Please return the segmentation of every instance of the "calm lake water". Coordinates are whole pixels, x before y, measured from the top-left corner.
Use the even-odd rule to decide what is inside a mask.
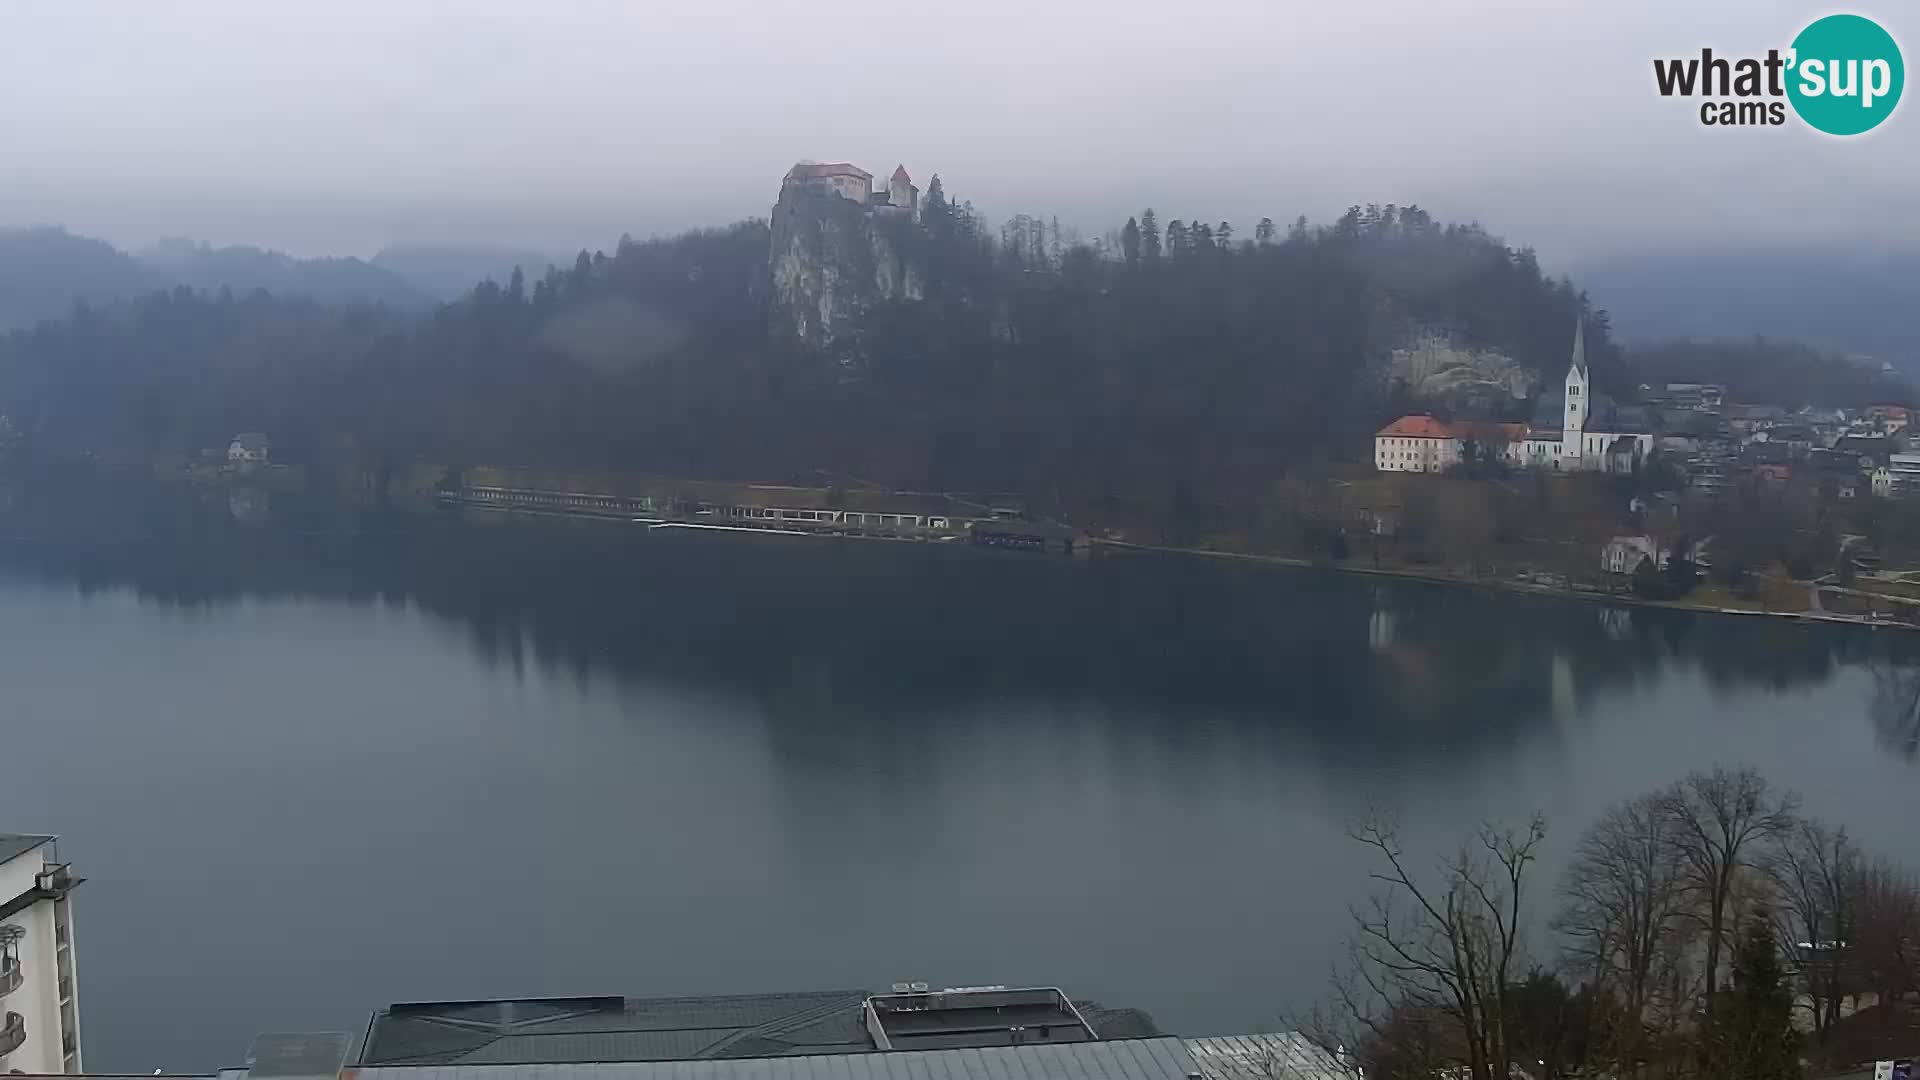
[[[1372,802],[1399,807],[1414,847],[1437,854],[1481,822],[1544,810],[1553,830],[1546,875],[1601,807],[1715,762],[1755,764],[1878,849],[1920,864],[1914,817],[1920,636],[1592,605],[1278,568],[1152,557],[1081,560],[936,547],[589,529],[464,528],[428,522],[374,537],[244,531],[87,545],[0,544],[0,829],[55,832],[87,882],[77,899],[87,1065],[94,1070],[197,1070],[235,1063],[258,1030],[361,1029],[370,1009],[395,1000],[538,994],[679,994],[941,983],[1041,983],[1152,1012],[1166,1030],[1197,1035],[1269,1027],[1319,993],[1368,867],[1342,830]]]

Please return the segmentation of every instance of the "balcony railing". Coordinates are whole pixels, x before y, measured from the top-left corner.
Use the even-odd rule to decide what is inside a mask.
[[[26,1040],[26,1033],[23,1016],[18,1013],[6,1013],[4,1023],[0,1023],[0,1057],[4,1057],[20,1047]]]
[[[12,957],[0,958],[0,998],[6,997],[21,986],[23,979],[23,974],[21,966],[18,960]]]

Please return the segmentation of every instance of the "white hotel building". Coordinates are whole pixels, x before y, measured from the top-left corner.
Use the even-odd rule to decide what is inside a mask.
[[[0,833],[0,1075],[78,1073],[81,1069],[78,1014],[70,892],[80,881],[59,858],[53,836]]]

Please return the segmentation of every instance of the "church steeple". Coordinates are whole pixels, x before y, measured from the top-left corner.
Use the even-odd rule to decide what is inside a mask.
[[[1591,411],[1587,364],[1584,351],[1583,321],[1577,321],[1571,361],[1565,380],[1565,393],[1563,401],[1563,426],[1562,433],[1563,457],[1577,460],[1582,456],[1583,430]]]

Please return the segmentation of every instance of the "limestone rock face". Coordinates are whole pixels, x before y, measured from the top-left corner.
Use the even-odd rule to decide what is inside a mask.
[[[1502,352],[1465,346],[1443,331],[1428,327],[1415,327],[1398,347],[1392,348],[1386,374],[1389,381],[1403,382],[1414,395],[1461,409],[1529,398],[1537,387],[1538,375]]]
[[[907,256],[908,231],[917,228],[909,217],[879,213],[840,195],[810,187],[785,184],[769,220],[772,242],[769,262],[775,330],[814,347],[828,348],[844,341],[866,309],[885,300],[917,300],[923,298],[923,276]]]

